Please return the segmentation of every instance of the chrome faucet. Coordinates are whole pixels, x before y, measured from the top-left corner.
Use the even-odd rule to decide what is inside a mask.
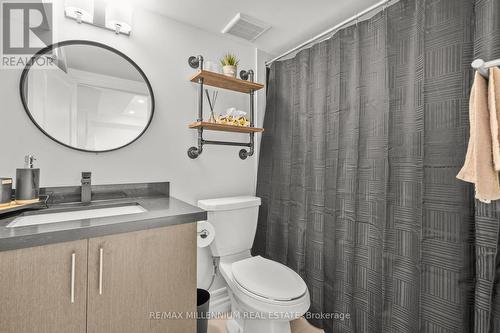
[[[81,201],[83,204],[87,204],[87,205],[91,203],[92,192],[91,191],[91,172],[82,172],[81,184]]]

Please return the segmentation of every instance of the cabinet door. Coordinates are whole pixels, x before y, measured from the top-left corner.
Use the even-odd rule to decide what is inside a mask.
[[[0,332],[4,333],[55,332],[86,332],[87,262],[87,240],[76,241],[9,251],[0,252]]]
[[[168,227],[89,239],[88,312],[87,323],[88,333],[139,332],[191,333],[196,331],[196,319],[167,319],[168,315],[160,315],[158,320],[157,312],[194,313],[196,309],[196,225],[192,223]]]

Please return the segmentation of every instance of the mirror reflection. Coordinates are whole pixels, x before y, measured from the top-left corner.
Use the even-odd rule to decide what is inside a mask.
[[[60,143],[76,149],[95,152],[112,150],[125,146],[138,138],[149,125],[153,112],[153,96],[147,79],[137,66],[111,49],[93,45],[70,44],[57,47],[39,57],[46,57],[49,61],[35,62],[23,77],[22,84],[23,101],[31,118],[44,133]]]

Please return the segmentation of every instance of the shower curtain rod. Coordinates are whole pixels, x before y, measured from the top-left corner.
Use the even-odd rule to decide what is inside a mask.
[[[291,49],[267,62],[266,61],[266,66],[269,66],[276,61],[294,52],[299,50],[312,43],[324,37],[346,25],[356,20],[374,10],[380,7],[385,5],[392,0],[384,0],[377,3],[357,14],[351,17],[329,29],[323,32],[301,44]]]
[[[483,77],[488,78],[489,76],[489,68],[494,67],[500,66],[500,59],[495,60],[487,62],[481,59],[477,59],[472,62],[472,67],[480,73]]]

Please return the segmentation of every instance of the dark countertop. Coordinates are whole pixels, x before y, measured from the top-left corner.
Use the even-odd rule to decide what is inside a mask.
[[[141,184],[142,188],[138,188],[138,184],[124,185],[113,187],[111,185],[92,187],[93,195],[100,198],[85,208],[90,209],[119,204],[137,203],[148,211],[142,213],[71,221],[20,227],[5,227],[21,214],[27,215],[53,213],[81,206],[77,202],[61,199],[63,197],[69,198],[69,195],[61,196],[61,192],[74,193],[80,187],[43,189],[42,193],[50,193],[59,201],[49,204],[49,208],[39,211],[31,211],[18,214],[13,214],[0,219],[0,251],[4,251],[83,239],[169,226],[186,223],[191,223],[207,219],[207,213],[201,209],[174,198],[168,196],[168,183],[152,183],[148,184]],[[166,187],[166,191],[158,191],[158,185]],[[105,192],[111,190],[114,195],[106,197]],[[154,187],[154,191],[150,190]]]

